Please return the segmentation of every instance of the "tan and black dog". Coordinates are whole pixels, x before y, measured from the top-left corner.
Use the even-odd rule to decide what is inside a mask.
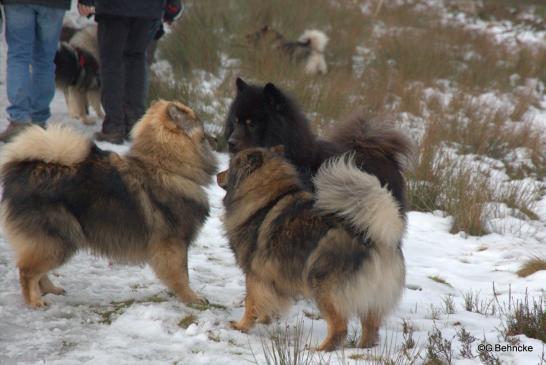
[[[218,184],[226,190],[224,204],[226,209],[224,221],[230,245],[246,278],[245,314],[240,321],[232,324],[233,328],[247,332],[256,321],[267,323],[271,317],[283,312],[292,300],[302,295],[315,300],[323,318],[327,321],[328,333],[318,350],[332,351],[346,338],[348,318],[356,315],[361,319],[363,332],[360,347],[373,346],[378,339],[378,330],[382,320],[397,304],[402,294],[405,281],[405,263],[401,248],[406,222],[395,198],[374,176],[360,170],[356,165],[351,154],[334,157],[322,165],[314,178],[315,194],[305,191],[294,166],[282,156],[283,147],[273,147],[272,149],[252,148],[239,152],[230,161],[229,169],[217,175]]]
[[[4,189],[1,204],[3,229],[16,254],[22,293],[27,304],[33,307],[45,306],[42,295],[49,293],[60,294],[64,291],[53,285],[47,274],[67,261],[76,251],[83,250],[120,262],[134,264],[149,263],[159,279],[175,292],[178,298],[185,303],[201,303],[206,301],[190,288],[187,261],[188,247],[194,240],[209,214],[209,205],[204,186],[210,183],[216,171],[216,160],[206,140],[202,124],[191,109],[178,102],[156,101],[132,130],[133,144],[126,157],[102,150],[89,140],[65,128],[55,125],[45,129],[35,126],[27,128],[2,150],[3,160],[0,169]]]
[[[63,26],[61,37],[65,37],[65,41],[61,42],[55,56],[55,75],[56,85],[64,94],[70,116],[81,120],[85,124],[94,124],[95,120],[88,116],[89,107],[93,108],[98,119],[104,119],[101,103],[101,85],[97,31],[97,25],[89,25],[84,28],[79,29]]]
[[[255,48],[260,49],[272,49],[281,53],[297,63],[305,63],[305,73],[313,75],[322,74],[326,74],[328,70],[327,64],[325,60],[324,53],[329,40],[325,33],[319,30],[313,29],[304,31],[298,39],[294,41],[287,40],[280,32],[266,25],[257,31],[246,35],[246,41]]]

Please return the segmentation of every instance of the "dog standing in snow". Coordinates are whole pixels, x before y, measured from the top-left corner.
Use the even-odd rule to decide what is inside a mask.
[[[104,114],[102,110],[100,88],[101,88],[97,31],[97,25],[90,25],[81,29],[77,29],[64,25],[61,35],[64,39],[70,38],[65,42],[61,42],[55,56],[56,73],[56,84],[57,88],[63,91],[69,112],[71,117],[79,119],[85,124],[90,125],[96,122],[88,116],[88,106],[91,106],[99,119],[104,119]]]
[[[202,304],[207,301],[190,288],[188,272],[188,248],[194,240],[209,214],[209,202],[204,188],[216,172],[216,160],[207,142],[202,124],[191,109],[178,102],[156,101],[132,130],[133,146],[125,156],[102,150],[91,141],[80,135],[58,125],[52,125],[46,129],[36,126],[28,127],[3,148],[0,174],[4,189],[0,205],[0,215],[3,230],[16,254],[22,292],[25,302],[33,308],[46,306],[42,296],[48,293],[61,294],[65,292],[50,281],[48,273],[67,262],[77,251],[85,250],[121,263],[136,264],[148,263],[162,282],[173,291],[182,302]]]
[[[246,35],[246,41],[256,48],[272,48],[280,51],[296,62],[305,62],[305,73],[313,75],[327,73],[327,66],[324,55],[325,49],[328,43],[329,39],[322,31],[316,30],[307,30],[301,35],[297,41],[289,41],[279,32],[266,25],[257,31]]]

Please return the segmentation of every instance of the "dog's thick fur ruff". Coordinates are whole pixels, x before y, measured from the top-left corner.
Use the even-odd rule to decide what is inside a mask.
[[[82,29],[76,31],[71,28],[65,32],[69,34],[73,31],[74,33],[67,42],[61,42],[55,57],[56,71],[56,80],[57,88],[63,91],[69,112],[72,117],[79,119],[85,124],[94,124],[96,121],[88,116],[88,107],[91,106],[99,119],[105,118],[102,110],[100,98],[100,87],[101,89],[97,29],[97,25],[90,25]]]
[[[304,31],[297,41],[286,40],[288,39],[278,31],[266,25],[257,31],[246,35],[247,42],[255,47],[262,48],[272,48],[283,53],[291,59],[297,62],[305,63],[305,73],[313,75],[322,74],[326,74],[328,70],[324,55],[329,39],[324,32],[314,29]]]
[[[347,322],[354,314],[361,319],[363,330],[360,346],[367,347],[374,345],[378,338],[378,329],[382,320],[398,303],[405,284],[405,265],[400,243],[407,223],[391,193],[380,184],[377,178],[358,169],[351,154],[334,158],[322,165],[314,179],[316,190],[315,196],[302,188],[297,172],[291,164],[278,154],[276,147],[271,150],[252,148],[239,153],[231,160],[229,169],[217,175],[218,182],[227,192],[224,201],[226,211],[224,221],[230,244],[239,265],[246,275],[247,290],[245,302],[245,314],[242,320],[231,325],[238,330],[248,331],[256,321],[266,321],[285,309],[290,300],[302,295],[315,300],[323,318],[328,322],[328,335],[320,346],[319,350],[333,350],[343,341],[347,332]]]
[[[356,114],[341,123],[337,123],[325,139],[319,139],[312,132],[307,119],[295,101],[270,82],[264,86],[248,84],[238,77],[237,82],[237,94],[230,107],[225,124],[224,134],[232,154],[250,147],[271,147],[284,144],[286,156],[297,168],[304,183],[312,189],[311,178],[318,170],[324,161],[333,156],[337,156],[349,152],[353,152],[355,164],[363,171],[377,177],[382,186],[386,186],[393,194],[402,210],[405,206],[405,182],[403,173],[408,166],[413,154],[413,145],[409,138],[396,129],[387,121],[377,118],[366,118],[361,114]]]
[[[47,273],[63,264],[76,252],[83,249],[119,262],[135,264],[149,263],[158,277],[184,302],[200,303],[205,301],[190,289],[187,266],[187,250],[209,214],[209,205],[204,186],[209,184],[216,170],[215,159],[205,138],[203,127],[191,109],[179,103],[160,101],[154,103],[133,130],[133,145],[126,156],[101,150],[89,140],[63,127],[53,125],[46,129],[36,126],[29,127],[4,147],[0,169],[4,189],[0,206],[4,232],[16,254],[23,296],[27,304],[33,307],[44,307],[43,294],[64,292],[49,281]]]

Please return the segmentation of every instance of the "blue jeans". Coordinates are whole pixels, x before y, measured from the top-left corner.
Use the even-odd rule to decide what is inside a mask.
[[[7,111],[10,122],[30,122],[44,126],[47,120],[51,115],[49,107],[55,93],[55,68],[54,59],[58,44],[65,10],[39,5],[15,4],[9,4],[5,6],[6,24],[6,39],[8,47],[7,62],[7,90],[9,105]]]

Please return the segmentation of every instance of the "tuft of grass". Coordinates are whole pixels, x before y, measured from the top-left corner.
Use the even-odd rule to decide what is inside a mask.
[[[189,314],[181,319],[178,324],[178,326],[184,329],[187,329],[190,325],[195,324],[197,324],[197,319],[199,318],[193,314]]]
[[[122,301],[115,301],[111,302],[109,306],[105,309],[98,309],[94,312],[100,316],[99,323],[104,324],[111,325],[113,320],[124,312],[128,308],[135,304],[150,303],[162,303],[168,301],[164,297],[159,294],[155,294],[144,298],[140,300],[130,299]]]
[[[187,307],[201,311],[212,309],[226,310],[227,308],[226,306],[219,304],[214,303],[198,304],[193,304],[191,303],[186,305],[189,306]]]
[[[505,336],[514,336],[523,334],[530,338],[534,338],[544,342],[546,342],[546,304],[542,298],[530,301],[527,294],[524,299],[510,306],[508,312],[505,313],[506,320],[505,327]]]
[[[425,364],[433,365],[440,364],[446,364],[451,365],[453,360],[454,350],[452,344],[453,338],[449,339],[445,338],[440,330],[434,325],[433,331],[428,333],[428,343],[426,347],[427,352],[426,357]]]
[[[450,287],[452,287],[452,285],[443,278],[438,275],[430,275],[432,276],[428,276],[428,278],[438,283],[446,285]]]
[[[536,220],[540,219],[534,211],[537,202],[541,196],[541,189],[533,184],[526,184],[522,183],[520,184],[516,181],[512,181],[509,185],[500,190],[498,200],[505,204],[510,208],[515,209],[524,214],[527,219]]]
[[[303,312],[304,316],[312,320],[319,320],[322,318],[319,312],[312,312],[307,310],[303,310]]]
[[[453,297],[453,295],[449,294],[442,298],[442,301],[444,305],[444,313],[448,315],[456,313],[455,312],[455,305]]]
[[[459,354],[462,358],[471,359],[475,357],[473,353],[474,343],[478,339],[473,336],[462,326],[457,332],[456,336],[461,345],[459,350]]]
[[[440,319],[441,317],[441,308],[435,306],[431,304],[430,306],[430,310],[428,318],[434,321],[436,321]]]
[[[473,292],[475,291],[470,290],[463,294],[464,303],[464,307],[466,311],[477,313],[485,316],[494,315],[497,313],[497,306],[495,305],[496,299],[495,297],[487,299],[482,297],[479,291]]]
[[[308,351],[311,340],[311,332],[305,331],[302,318],[294,326],[277,324],[265,335],[261,337],[261,349],[267,365],[308,365],[322,363],[325,358],[324,354],[312,351]],[[263,364],[257,358],[253,350],[251,349],[255,364]]]
[[[517,275],[520,277],[526,277],[531,275],[539,271],[546,270],[546,258],[534,257],[533,257],[524,262],[518,271],[517,270]]]
[[[109,309],[103,310],[101,311],[97,310],[96,313],[100,316],[99,323],[109,325],[111,325],[113,318],[118,316],[124,312],[124,311],[135,303],[135,299],[130,299],[123,301],[111,302]]]

